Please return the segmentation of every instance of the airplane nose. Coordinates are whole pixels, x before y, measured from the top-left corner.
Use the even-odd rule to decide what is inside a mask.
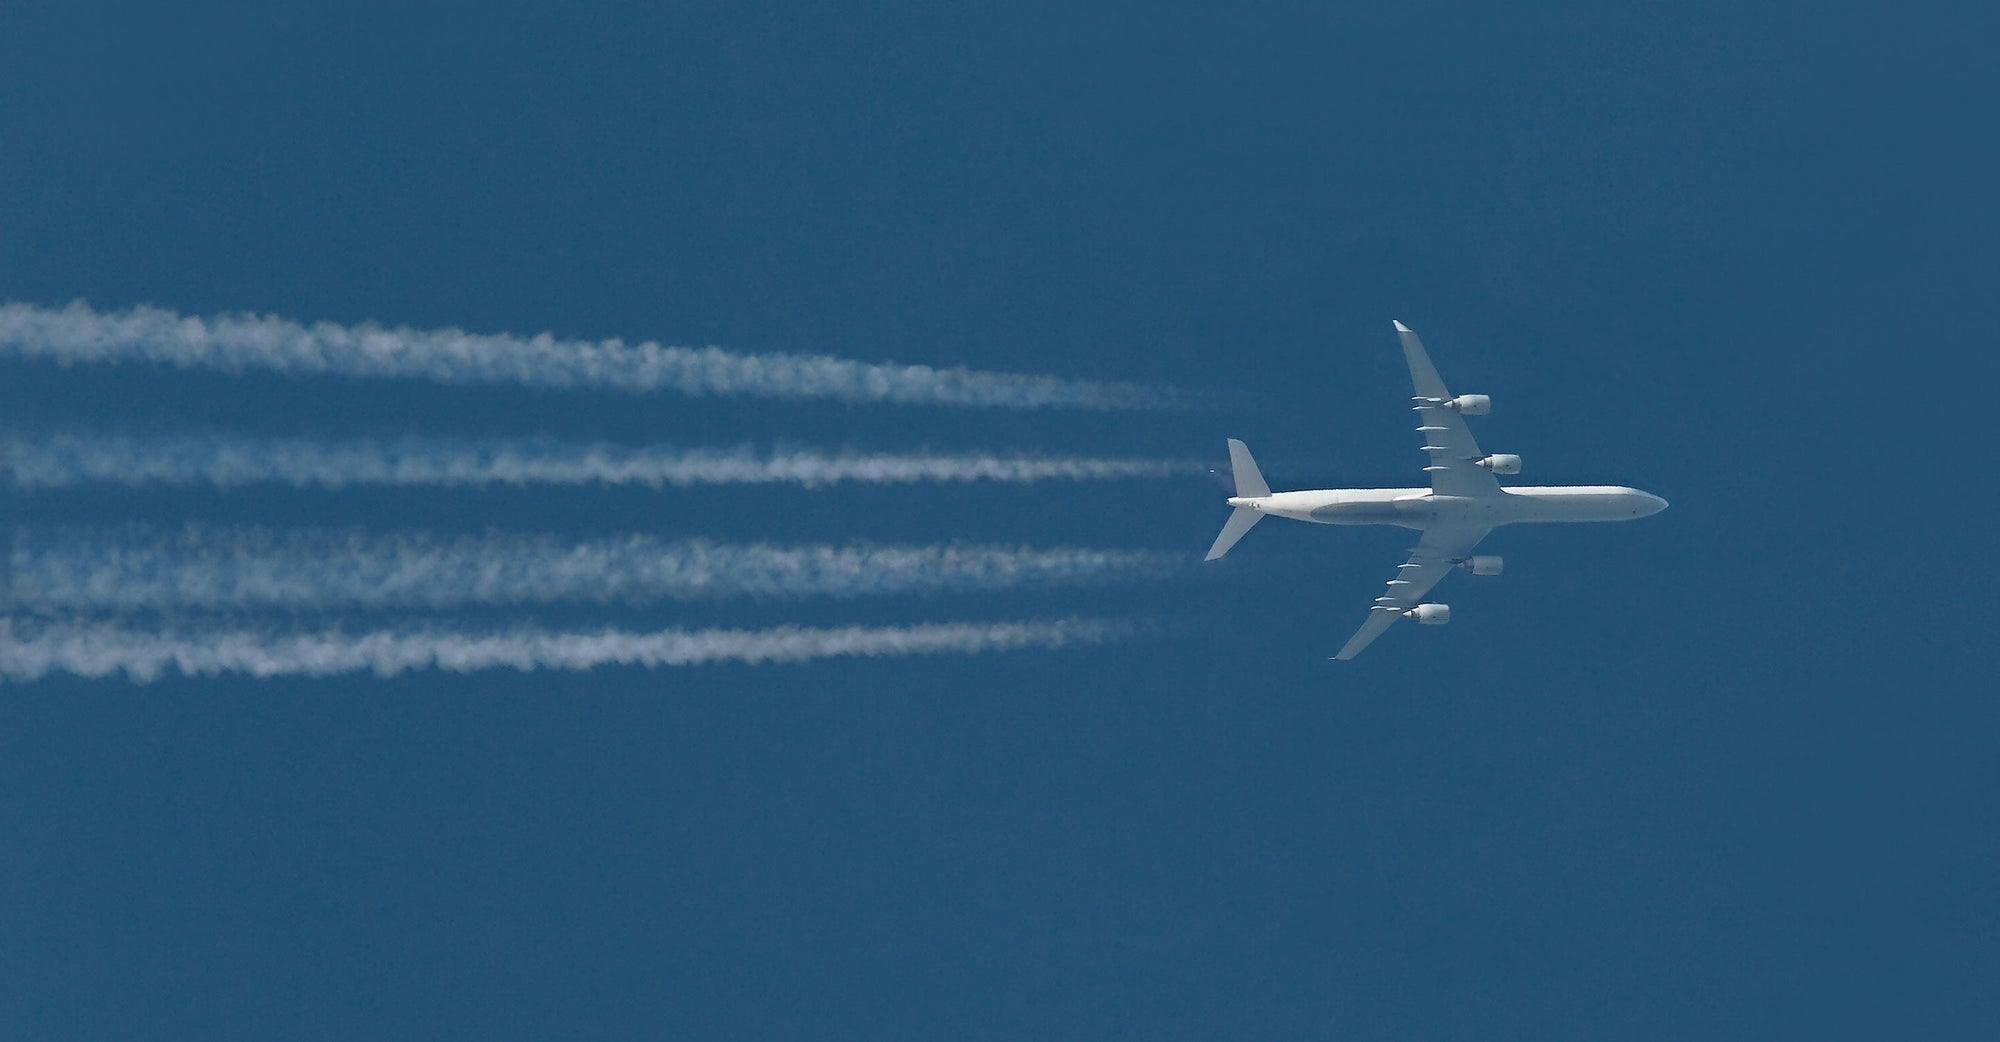
[[[1667,501],[1661,497],[1648,493],[1643,493],[1647,501],[1646,515],[1650,516],[1666,509],[1669,505]]]

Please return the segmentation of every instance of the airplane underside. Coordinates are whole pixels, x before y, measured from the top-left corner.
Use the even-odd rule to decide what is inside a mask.
[[[1425,489],[1344,489],[1285,492],[1251,499],[1230,498],[1228,505],[1313,523],[1348,525],[1390,525],[1421,530],[1440,524],[1494,527],[1518,523],[1567,523],[1629,520],[1656,512],[1666,506],[1663,499],[1625,486],[1556,486],[1501,489],[1496,496],[1442,496]]]
[[[1424,533],[1363,624],[1335,658],[1350,659],[1401,618],[1434,625],[1450,621],[1449,606],[1421,601],[1425,594],[1455,568],[1481,575],[1500,574],[1501,558],[1469,553],[1494,528],[1509,524],[1624,521],[1652,515],[1668,506],[1664,499],[1628,486],[1499,486],[1496,476],[1520,473],[1522,459],[1515,455],[1482,453],[1462,417],[1490,412],[1491,399],[1484,395],[1450,395],[1413,330],[1395,322],[1416,391],[1411,400],[1429,461],[1430,488],[1271,491],[1243,441],[1229,439],[1234,493],[1226,501],[1233,511],[1206,558],[1220,558],[1264,516],[1273,515],[1312,523],[1346,525],[1395,525]]]

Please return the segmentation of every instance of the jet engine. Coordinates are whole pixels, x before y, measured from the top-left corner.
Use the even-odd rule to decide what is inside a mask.
[[[1474,555],[1458,563],[1458,567],[1469,571],[1474,575],[1486,576],[1502,574],[1503,560],[1500,556],[1486,555]]]
[[[1509,454],[1491,454],[1476,461],[1476,465],[1498,475],[1513,475],[1521,473],[1522,459],[1519,455]]]
[[[1448,605],[1439,603],[1424,603],[1402,612],[1404,617],[1425,625],[1442,625],[1450,622],[1450,609]]]
[[[1484,416],[1491,412],[1491,396],[1480,394],[1459,395],[1443,403],[1448,407],[1466,416]]]

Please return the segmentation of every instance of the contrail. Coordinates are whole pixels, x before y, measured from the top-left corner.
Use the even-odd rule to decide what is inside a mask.
[[[320,677],[367,671],[385,677],[427,668],[466,673],[494,668],[586,670],[605,665],[682,666],[722,662],[795,663],[824,658],[964,654],[1023,649],[1096,645],[1143,635],[1145,625],[1128,621],[1078,618],[974,623],[962,622],[883,627],[668,630],[642,632],[614,629],[550,630],[529,626],[489,629],[431,627],[401,630],[285,632],[253,629],[202,628],[147,631],[100,623],[49,623],[0,617],[0,681],[29,682],[59,671],[93,679],[121,673],[135,683],[148,683],[174,671],[191,678],[235,673],[261,677],[292,676]]]
[[[1184,570],[1181,556],[1153,551],[950,544],[926,546],[729,544],[704,540],[670,541],[639,534],[586,540],[504,533],[446,537],[417,533],[374,535],[358,531],[232,529],[192,526],[175,532],[133,528],[86,533],[15,531],[7,547],[0,587],[0,609],[42,614],[84,611],[136,611],[364,608],[415,608],[567,602],[632,604],[734,598],[853,597],[983,591],[1033,585],[1076,585],[1168,577]]]
[[[269,483],[337,489],[354,486],[635,485],[656,488],[730,484],[788,484],[815,487],[847,483],[1000,482],[1154,479],[1202,472],[1198,463],[1159,459],[1078,457],[1025,454],[781,450],[762,454],[749,445],[726,449],[572,443],[548,439],[419,437],[333,440],[228,436],[150,436],[59,434],[42,437],[0,436],[0,481],[24,491],[96,484],[128,486],[207,484],[227,488]]]
[[[877,364],[817,355],[735,353],[712,347],[671,347],[649,342],[563,340],[546,333],[532,337],[472,334],[456,329],[424,330],[300,322],[248,313],[196,318],[149,306],[101,314],[80,301],[58,310],[18,302],[0,305],[0,356],[64,363],[150,363],[234,373],[263,371],[287,375],[425,379],[445,384],[607,389],[638,393],[668,391],[693,396],[749,396],[785,399],[1022,409],[1063,408],[1102,410],[1177,408],[1190,404],[1186,394],[1135,385],[915,365]]]

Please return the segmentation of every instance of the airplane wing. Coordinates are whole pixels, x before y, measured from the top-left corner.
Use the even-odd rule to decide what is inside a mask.
[[[1432,460],[1424,469],[1430,476],[1434,494],[1469,497],[1500,495],[1500,486],[1492,474],[1474,462],[1484,457],[1460,412],[1443,405],[1452,398],[1416,333],[1398,321],[1394,323],[1410,369],[1414,386],[1413,407],[1419,418],[1418,431]]]
[[[1339,661],[1353,658],[1403,616],[1403,612],[1417,605],[1434,586],[1486,536],[1490,529],[1485,527],[1436,526],[1426,530],[1407,562],[1399,567],[1397,577],[1389,581],[1386,594],[1377,598],[1367,620],[1335,657]]]

